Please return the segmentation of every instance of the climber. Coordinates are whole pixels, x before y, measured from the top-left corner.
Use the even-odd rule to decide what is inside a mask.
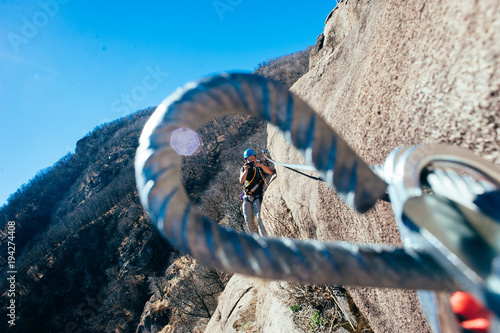
[[[244,184],[244,192],[241,197],[242,201],[242,208],[245,221],[245,228],[247,232],[259,232],[260,236],[265,236],[266,232],[261,220],[260,219],[260,211],[264,185],[265,174],[271,175],[275,172],[270,167],[260,163],[256,158],[256,154],[254,150],[248,148],[244,153],[245,163],[240,172],[240,183]]]

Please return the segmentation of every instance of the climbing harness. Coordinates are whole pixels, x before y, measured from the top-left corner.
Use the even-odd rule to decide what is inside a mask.
[[[253,196],[262,184],[263,183],[267,184],[265,180],[265,178],[262,174],[260,168],[254,167],[253,168],[253,175],[251,180],[246,183],[246,185],[243,185],[244,194],[248,196]],[[254,182],[255,179],[258,174],[259,176],[255,183]],[[263,190],[262,188],[259,190]]]
[[[395,149],[382,165],[374,168],[367,165],[312,108],[279,83],[256,75],[234,73],[215,76],[187,85],[160,104],[145,126],[136,155],[136,177],[141,201],[160,233],[177,249],[216,269],[271,279],[327,284],[398,288],[419,290],[424,310],[437,305],[430,291],[449,291],[463,290],[472,294],[494,314],[490,332],[499,332],[498,317],[500,313],[500,173],[498,167],[465,150],[441,145],[425,145]],[[181,158],[170,145],[171,133],[181,127],[196,130],[212,118],[231,114],[253,115],[277,127],[289,143],[293,144],[318,173],[320,178],[352,208],[361,213],[366,212],[388,191],[404,246],[373,244],[355,244],[344,242],[266,238],[251,234],[243,234],[220,227],[206,217],[191,204],[183,186],[181,174]],[[435,310],[426,312],[434,331],[440,332]]]

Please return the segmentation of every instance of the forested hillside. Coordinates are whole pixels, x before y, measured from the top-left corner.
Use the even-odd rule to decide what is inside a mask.
[[[192,332],[195,328],[202,329],[212,314],[229,275],[202,267],[188,257],[180,255],[164,241],[150,223],[138,200],[134,176],[134,156],[141,130],[154,109],[150,108],[96,128],[77,143],[75,152],[65,156],[51,167],[41,171],[9,198],[8,204],[0,208],[1,243],[6,245],[8,222],[15,223],[16,231],[16,325],[9,328],[13,332],[122,332],[149,331],[167,326],[178,331]],[[194,203],[201,207],[210,218],[242,231],[242,216],[239,210],[239,198],[238,170],[241,165],[243,150],[250,147],[258,151],[266,147],[266,125],[250,117],[224,117],[205,125],[199,132],[203,142],[203,148],[198,155],[184,159],[184,181],[186,189]],[[269,61],[258,66],[257,73],[275,78],[290,86],[307,70],[309,50]],[[1,258],[2,304],[7,304],[7,258]],[[6,307],[2,307],[2,317],[6,318]]]

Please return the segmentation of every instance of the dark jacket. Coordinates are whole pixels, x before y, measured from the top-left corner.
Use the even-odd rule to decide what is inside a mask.
[[[245,194],[250,195],[257,196],[261,196],[263,192],[264,186],[264,181],[262,176],[262,172],[261,168],[251,167],[248,171],[246,179],[244,183]],[[244,168],[242,166],[242,172],[244,172]]]

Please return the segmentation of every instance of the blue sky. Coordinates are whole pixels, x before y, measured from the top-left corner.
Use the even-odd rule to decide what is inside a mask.
[[[58,0],[18,1],[0,0],[0,206],[24,183],[35,176],[38,171],[52,165],[69,152],[74,152],[76,142],[95,127],[147,107],[157,105],[178,87],[192,80],[222,71],[251,71],[262,61],[299,51],[315,43],[324,26],[324,21],[337,1],[207,0],[175,1],[130,1]]]

